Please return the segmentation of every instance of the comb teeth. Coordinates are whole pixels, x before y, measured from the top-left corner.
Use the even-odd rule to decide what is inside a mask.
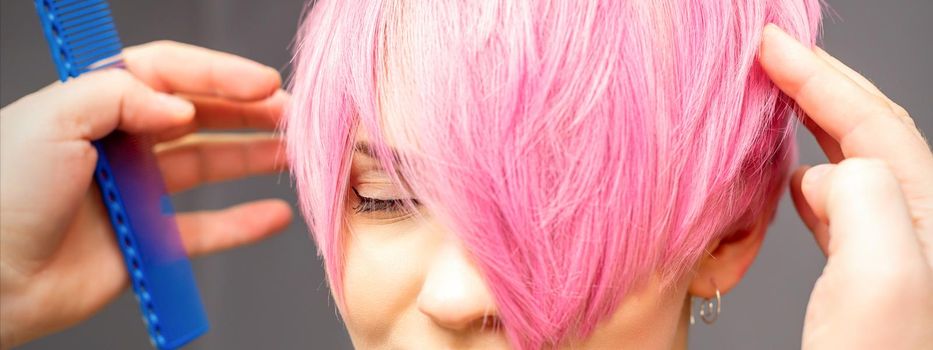
[[[47,33],[50,37],[50,45],[55,59],[59,67],[59,75],[64,79],[76,76],[94,70],[121,64],[120,54],[122,46],[114,24],[108,4],[106,0],[41,0],[37,5],[41,3],[40,14]]]

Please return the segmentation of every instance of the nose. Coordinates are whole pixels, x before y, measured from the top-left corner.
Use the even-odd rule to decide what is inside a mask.
[[[487,286],[476,267],[471,263],[463,249],[450,243],[440,249],[427,273],[417,301],[419,310],[440,326],[452,330],[462,331],[472,326],[478,326],[492,329],[498,322],[497,310]]]

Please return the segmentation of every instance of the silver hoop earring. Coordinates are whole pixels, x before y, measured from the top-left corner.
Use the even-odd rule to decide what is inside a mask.
[[[697,311],[702,321],[707,324],[712,324],[717,320],[721,310],[721,292],[713,280],[712,282],[715,289],[715,300],[711,298],[701,298],[701,301],[698,306]],[[693,305],[691,305],[691,311],[690,323],[695,325],[695,320],[693,310]],[[691,297],[691,304],[693,304],[693,301]]]

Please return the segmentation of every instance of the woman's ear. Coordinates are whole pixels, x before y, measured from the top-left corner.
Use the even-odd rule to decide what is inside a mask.
[[[779,198],[774,198],[758,217],[747,220],[743,220],[745,225],[735,225],[729,228],[727,233],[721,238],[710,243],[706,250],[708,254],[704,255],[697,264],[694,270],[694,275],[689,287],[689,294],[700,297],[709,298],[715,297],[717,287],[721,293],[725,294],[737,285],[753,262],[763,241],[765,233],[774,216]]]

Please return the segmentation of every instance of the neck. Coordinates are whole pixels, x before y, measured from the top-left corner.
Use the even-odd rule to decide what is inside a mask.
[[[690,324],[689,322],[692,305],[690,295],[688,294],[681,309],[681,313],[674,339],[672,350],[686,350],[687,348],[688,336]]]

